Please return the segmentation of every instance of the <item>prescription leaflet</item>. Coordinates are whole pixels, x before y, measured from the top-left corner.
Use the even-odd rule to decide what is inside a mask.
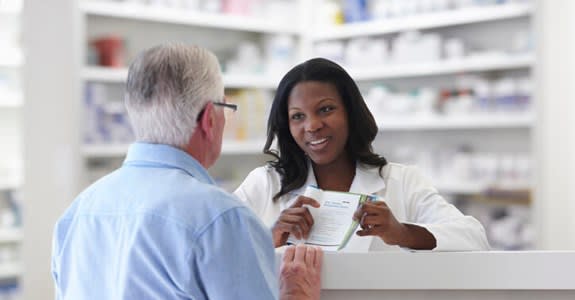
[[[320,208],[315,208],[306,204],[313,218],[314,224],[310,231],[309,238],[298,240],[292,234],[288,239],[288,243],[294,244],[298,244],[302,243],[319,246],[324,250],[329,251],[337,251],[343,249],[347,244],[352,235],[354,234],[359,224],[358,222],[353,220],[353,214],[360,205],[367,201],[375,201],[375,196],[354,193],[323,190],[313,186],[307,186],[304,196],[314,199],[320,203]]]

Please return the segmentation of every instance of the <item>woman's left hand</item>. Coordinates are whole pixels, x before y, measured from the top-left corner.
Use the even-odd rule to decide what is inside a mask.
[[[398,222],[391,210],[384,201],[375,201],[373,202],[366,202],[359,207],[354,214],[353,219],[359,221],[361,228],[357,233],[360,236],[379,236],[387,245],[396,245],[413,249],[424,249],[428,250],[436,248],[436,239],[426,228],[411,224],[406,224]]]
[[[359,207],[354,214],[353,219],[359,221],[361,228],[357,233],[360,236],[370,236],[368,235],[379,236],[386,244],[393,245],[402,245],[405,238],[406,229],[404,224],[398,222],[390,209],[384,201],[375,201],[373,202],[366,202]]]

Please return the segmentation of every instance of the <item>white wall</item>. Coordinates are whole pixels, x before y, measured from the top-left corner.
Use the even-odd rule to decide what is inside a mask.
[[[77,20],[78,13],[77,0],[60,0],[56,1],[36,0],[26,0],[24,4],[23,17],[23,40],[25,59],[23,87],[25,92],[25,103],[23,117],[24,136],[25,180],[23,191],[23,204],[24,236],[22,255],[24,261],[23,290],[23,299],[53,299],[54,295],[50,267],[51,242],[52,230],[56,220],[70,203],[77,192],[79,163],[79,118],[80,92],[79,85],[80,57],[79,40],[76,36],[81,29]]]
[[[537,0],[535,29],[537,36],[537,67],[535,72],[537,113],[536,137],[534,141],[535,159],[538,165],[536,172],[536,185],[534,210],[538,236],[538,247],[542,249],[575,249],[575,113],[575,1],[549,0]]]

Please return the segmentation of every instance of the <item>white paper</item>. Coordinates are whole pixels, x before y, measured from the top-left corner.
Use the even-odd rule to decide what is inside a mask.
[[[308,240],[298,240],[291,234],[287,242],[294,244],[303,243],[319,246],[326,250],[337,250],[341,244],[349,230],[355,231],[353,224],[353,215],[359,205],[362,195],[350,193],[330,191],[323,191],[314,187],[308,187],[305,192],[304,196],[312,198],[318,201],[321,206],[316,208],[306,205],[310,212],[314,220],[314,224],[311,229]]]

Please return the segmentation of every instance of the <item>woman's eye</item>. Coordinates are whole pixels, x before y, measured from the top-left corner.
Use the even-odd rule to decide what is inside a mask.
[[[321,107],[320,110],[320,112],[327,113],[325,112],[329,112],[335,109],[335,107],[331,106],[324,106],[326,107]]]
[[[299,120],[303,118],[303,114],[299,113],[295,113],[297,114],[292,114],[290,118],[290,119],[295,120]]]

